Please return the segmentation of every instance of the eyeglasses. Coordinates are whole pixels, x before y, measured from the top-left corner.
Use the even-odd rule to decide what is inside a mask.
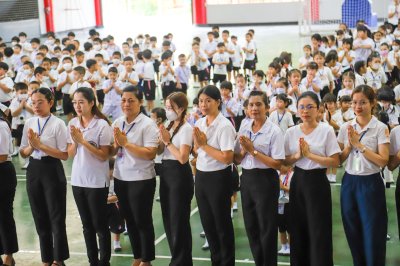
[[[306,110],[309,111],[315,108],[316,108],[318,107],[313,105],[309,105],[303,106],[305,105],[299,105],[298,108],[298,110],[302,111]]]
[[[356,105],[365,106],[368,102],[367,101],[363,101],[357,102],[358,101],[354,101],[350,104],[352,104],[352,106],[358,106]]]

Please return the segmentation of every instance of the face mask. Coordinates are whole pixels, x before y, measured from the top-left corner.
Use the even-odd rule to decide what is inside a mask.
[[[61,58],[62,56],[62,54],[60,53],[55,53],[54,56],[58,58]]]
[[[193,107],[192,110],[193,113],[197,113],[198,109],[198,107]]]
[[[39,65],[43,64],[42,63],[42,60],[36,60],[36,64]]]
[[[108,44],[102,44],[102,48],[105,49],[109,48],[108,47]]]
[[[97,51],[101,50],[101,46],[98,44],[97,44],[93,46],[95,48],[93,49]]]
[[[30,75],[32,73],[30,69],[24,69],[23,72],[25,75]]]
[[[15,41],[14,41],[10,43],[12,44],[10,45],[14,46],[18,43]]]
[[[19,94],[18,96],[18,100],[20,101],[24,100],[27,100],[29,96],[27,95],[29,94]]]
[[[391,31],[392,30],[388,29],[386,30],[387,34],[391,34]]]
[[[57,66],[56,65],[52,65],[51,68],[53,70],[57,69]]]
[[[166,116],[169,121],[174,121],[178,119],[178,115],[172,110],[167,110],[166,112]]]
[[[380,52],[381,56],[387,56],[388,55],[388,51],[386,50],[381,50]]]
[[[112,60],[113,64],[118,65],[120,62],[120,60],[118,59],[114,59]]]
[[[394,51],[398,51],[399,50],[399,46],[392,46],[393,50]]]
[[[285,93],[285,89],[283,88],[276,88],[276,94],[280,94]]]
[[[70,63],[67,63],[63,64],[63,66],[64,70],[68,71],[72,69],[72,64]]]
[[[141,44],[143,43],[143,39],[139,38],[141,39],[137,39],[138,43]]]
[[[380,64],[378,63],[374,63],[376,64],[372,64],[371,67],[373,70],[378,70],[380,68]]]
[[[55,41],[56,40],[51,39],[49,40],[47,40],[47,42],[49,45],[53,45]]]

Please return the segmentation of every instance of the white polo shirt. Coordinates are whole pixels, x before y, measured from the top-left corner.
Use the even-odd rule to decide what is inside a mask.
[[[220,112],[212,123],[208,127],[206,121],[206,116],[198,120],[195,125],[197,127],[206,134],[207,138],[207,144],[212,147],[218,150],[223,151],[234,151],[234,144],[236,132],[233,126],[229,120],[223,116],[221,112]],[[217,171],[222,170],[228,167],[228,165],[220,162],[207,154],[203,149],[199,148],[198,153],[196,168],[201,171],[206,172]]]
[[[284,142],[284,136],[280,128],[268,119],[267,119],[264,124],[258,132],[253,132],[252,127],[254,121],[252,120],[245,124],[241,127],[239,132],[239,136],[244,136],[249,138],[252,140],[255,150],[264,154],[276,160],[281,160],[285,159]],[[245,169],[267,169],[271,168],[255,158],[250,154],[246,153],[246,154],[241,163],[241,166]],[[235,152],[238,153],[240,152],[240,147],[239,138],[237,138],[235,144]]]
[[[82,145],[78,144],[77,147],[76,154],[73,160],[71,178],[71,185],[74,186],[89,188],[101,188],[108,187],[110,182],[109,177],[109,160],[103,161],[98,159]],[[74,142],[71,136],[71,126],[73,125],[81,131],[85,140],[89,142],[93,147],[99,148],[102,146],[110,146],[113,139],[113,131],[110,125],[103,119],[95,117],[90,121],[89,125],[85,128],[81,125],[79,117],[75,117],[68,123],[68,143],[71,144]]]
[[[143,70],[143,79],[146,80],[154,80],[155,71],[154,68],[153,62],[149,61],[149,62],[144,63]]]
[[[190,147],[192,147],[193,143],[193,129],[190,125],[189,123],[185,122],[181,127],[177,133],[175,135],[172,140],[172,144],[179,149],[182,145],[186,145]],[[162,159],[165,160],[177,160],[174,155],[170,152],[168,148],[164,148],[163,156]],[[174,130],[172,128],[170,131],[170,135],[172,136]]]
[[[90,83],[86,81],[77,81],[72,84],[70,88],[69,93],[71,95],[79,88],[84,87],[88,88],[92,88],[92,87]]]
[[[39,128],[40,130],[40,141],[45,145],[59,150],[63,152],[67,152],[67,128],[64,121],[52,115],[48,117],[37,117],[37,116],[29,118],[25,123],[20,149],[21,150],[29,146],[28,137],[28,130],[31,128],[34,132],[39,134]],[[31,157],[39,159],[45,156],[49,156],[41,150],[37,150],[32,153]]]
[[[293,117],[292,115],[289,111],[285,110],[286,111],[282,114],[281,114],[276,110],[270,114],[269,119],[270,121],[279,127],[282,131],[281,133],[285,133],[289,127],[295,126],[294,125]]]
[[[225,52],[223,53],[215,53],[212,60],[213,62],[217,62],[221,63],[224,62],[229,63],[229,54]],[[214,74],[223,75],[227,75],[227,65],[225,64],[221,64],[223,65],[214,65]]]
[[[400,126],[396,126],[390,133],[390,150],[389,155],[392,156],[396,156],[396,155],[400,150]]]
[[[337,138],[339,143],[346,145],[348,145],[348,125],[350,125],[360,134],[360,138],[365,133],[360,142],[369,149],[376,153],[378,152],[378,145],[382,144],[389,143],[389,131],[388,127],[373,116],[369,123],[361,131],[361,128],[356,121],[356,119],[354,119],[345,123],[341,127]],[[346,172],[353,175],[361,175],[359,176],[375,174],[380,172],[380,167],[372,162],[365,158],[363,154],[355,149],[353,149],[350,153],[347,159]],[[360,160],[360,170],[356,171],[353,167],[355,160],[355,156],[359,156]]]
[[[9,92],[10,93],[5,93],[1,88],[0,91],[0,102],[4,103],[5,102],[11,101],[13,97],[13,91]],[[4,84],[8,88],[12,90],[13,90],[14,83],[12,79],[9,77],[4,77],[0,79],[0,83]]]
[[[68,73],[65,71],[63,71],[59,76],[57,84],[57,86],[62,83],[67,79],[67,75],[69,75],[71,81],[72,79],[73,81],[73,72]],[[69,94],[70,89],[72,84],[68,83],[67,83],[61,88],[61,92],[65,94]]]
[[[143,147],[158,147],[159,130],[153,120],[141,113],[140,113],[132,123],[127,123],[125,116],[118,118],[111,126],[120,128],[121,131],[128,132],[127,135],[128,142]],[[127,150],[123,149],[118,152],[122,152],[122,157],[118,156],[116,158],[114,170],[114,177],[123,181],[139,181],[151,179],[155,177],[154,160],[148,160],[140,158],[130,153]]]
[[[104,101],[104,105],[115,106],[120,106],[121,102],[121,95],[117,93],[115,89],[114,88],[110,88],[112,89],[107,93],[105,95]],[[107,80],[105,80],[103,84],[103,90],[109,87],[111,83],[111,80],[109,79]],[[122,90],[124,86],[124,85],[120,80],[116,80],[115,83],[116,86]]]
[[[122,71],[124,72],[121,72],[118,79],[123,83],[123,88],[133,85],[134,84],[130,83],[127,79],[125,79],[126,74],[126,70]],[[136,73],[133,69],[132,72],[128,73],[127,78],[130,79],[135,80],[133,81],[139,82],[139,77],[137,73]]]
[[[10,129],[6,121],[0,119],[0,155],[7,155],[7,161],[11,161],[11,155],[13,151],[13,146],[11,133]]]
[[[340,148],[336,140],[336,137],[333,128],[329,125],[325,123],[319,123],[317,127],[313,131],[307,135],[304,134],[299,125],[290,128],[286,131],[285,138],[285,152],[286,156],[293,155],[299,151],[299,139],[302,138],[307,142],[310,148],[310,152],[317,155],[325,157],[329,157],[335,154],[340,153]],[[307,158],[303,157],[295,163],[295,166],[305,170],[326,168],[328,167],[319,164]]]
[[[12,129],[17,129],[18,125],[20,125],[24,124],[27,119],[33,116],[32,115],[32,114],[27,111],[26,109],[22,109],[21,113],[17,116],[12,118]],[[18,95],[16,95],[16,97],[12,100],[10,105],[9,108],[11,112],[15,112],[15,110],[19,108],[21,102],[18,98]]]

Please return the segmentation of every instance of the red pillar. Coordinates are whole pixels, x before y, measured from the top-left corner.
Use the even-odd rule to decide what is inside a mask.
[[[312,22],[314,22],[319,21],[320,17],[319,10],[319,0],[311,0],[311,18]]]
[[[94,0],[95,17],[96,21],[96,27],[103,27],[103,23],[102,8],[101,0]]]
[[[207,15],[206,4],[206,0],[192,0],[192,10],[193,24],[198,25],[206,25],[207,23]]]
[[[46,31],[49,32],[53,32],[55,31],[54,24],[53,13],[53,9],[52,0],[43,0],[44,2],[45,19],[46,25]]]

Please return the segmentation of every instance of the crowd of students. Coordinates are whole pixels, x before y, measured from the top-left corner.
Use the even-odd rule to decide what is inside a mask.
[[[355,265],[385,265],[387,229],[385,183],[394,182],[391,173],[400,163],[399,117],[400,89],[399,25],[396,29],[389,23],[382,25],[374,33],[360,20],[354,32],[341,23],[336,35],[313,34],[297,67],[288,52],[283,52],[271,62],[265,72],[257,68],[257,46],[254,40],[254,30],[249,30],[242,45],[226,29],[219,34],[218,26],[208,33],[206,41],[195,36],[189,55],[175,55],[176,47],[170,33],[163,37],[162,48],[157,47],[157,38],[147,35],[127,39],[120,48],[111,36],[102,39],[97,31],[91,30],[82,47],[72,31],[61,41],[51,32],[43,44],[36,37],[28,41],[25,32],[12,38],[10,46],[0,41],[0,167],[3,183],[0,190],[0,252],[4,255],[2,265],[15,265],[13,254],[19,251],[12,205],[16,189],[16,175],[11,156],[21,156],[25,159],[27,193],[39,240],[42,264],[46,266],[64,265],[69,256],[66,226],[66,192],[67,184],[62,161],[72,158],[71,186],[82,224],[88,259],[91,266],[110,265],[111,251],[110,227],[115,234],[114,249],[120,251],[119,236],[125,226],[133,251],[133,266],[149,266],[155,258],[154,233],[152,211],[156,190],[156,175],[160,176],[159,196],[163,222],[171,254],[171,265],[192,265],[192,234],[190,224],[191,202],[195,195],[213,265],[235,265],[235,240],[231,212],[237,208],[237,193],[240,189],[244,223],[255,265],[277,265],[278,254],[290,256],[292,265],[333,265],[331,182],[336,182],[336,169],[342,165],[345,169],[341,189],[341,213],[346,236]],[[192,109],[189,109],[188,89],[197,90]],[[163,107],[154,107],[158,89],[161,93]],[[282,247],[278,252],[278,229]],[[400,199],[400,194],[396,188],[396,204]]]

